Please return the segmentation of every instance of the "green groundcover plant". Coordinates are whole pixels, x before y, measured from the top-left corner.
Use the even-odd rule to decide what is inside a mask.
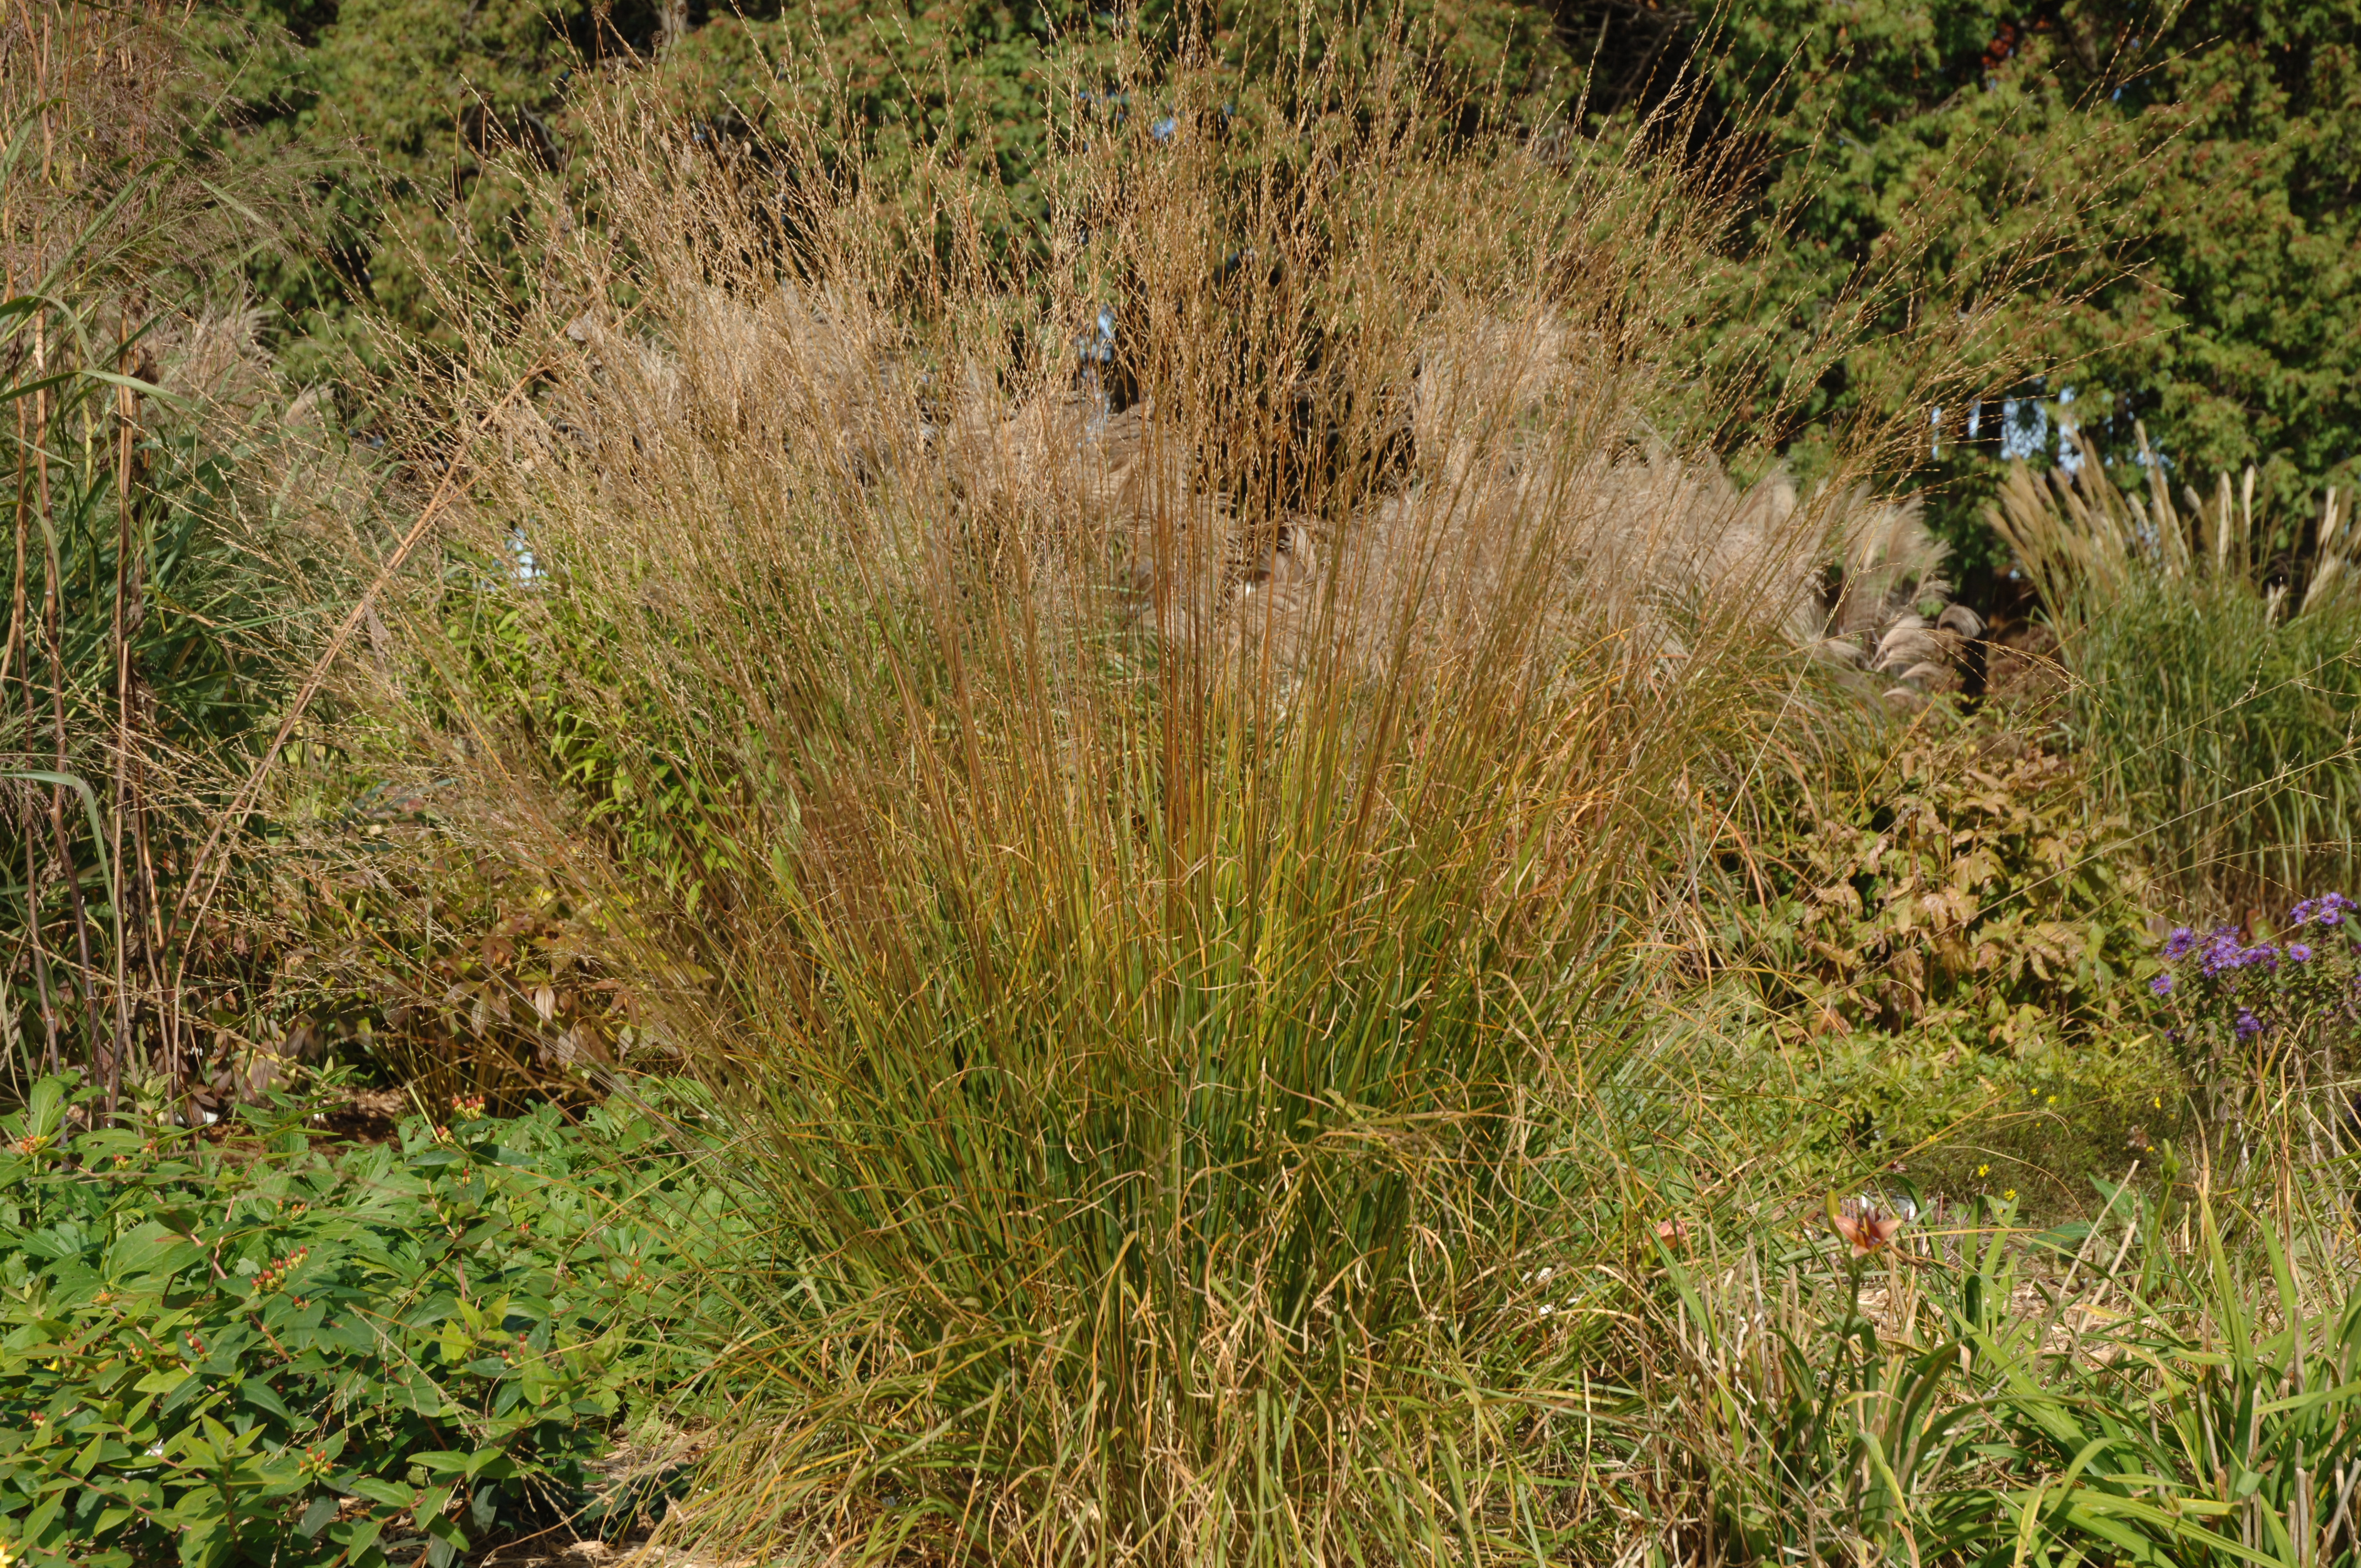
[[[0,1544],[27,1564],[226,1563],[383,1564],[391,1537],[409,1536],[401,1555],[442,1566],[497,1531],[555,1514],[582,1514],[635,1375],[687,1369],[667,1329],[683,1310],[678,1238],[716,1201],[641,1119],[616,1103],[570,1125],[551,1108],[503,1121],[453,1104],[445,1125],[416,1116],[386,1144],[316,1150],[302,1102],[247,1112],[236,1141],[180,1130],[74,1129],[89,1093],[50,1078],[5,1124],[0,1160]]]

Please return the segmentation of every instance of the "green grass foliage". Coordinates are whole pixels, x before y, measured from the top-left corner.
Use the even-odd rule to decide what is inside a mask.
[[[2353,1378],[2361,1347],[2361,1310],[2340,1285],[2334,1212],[2258,1209],[2200,1188],[2169,1209],[2103,1185],[2100,1219],[2026,1239],[2012,1204],[1983,1206],[1870,1261],[1766,1241],[1707,1265],[1668,1257],[1665,1305],[1682,1348],[1642,1395],[1653,1409],[1631,1420],[1664,1441],[1663,1482],[1697,1486],[1697,1513],[1671,1560],[1696,1563],[1834,1562],[2345,1564],[2361,1560],[2361,1531],[2349,1505],[2361,1466],[2361,1388]]]
[[[476,512],[437,587],[406,604],[423,719],[479,738],[465,787],[505,791],[516,838],[600,896],[642,900],[645,1010],[742,1132],[776,1251],[732,1288],[771,1303],[712,1508],[686,1528],[742,1544],[795,1535],[842,1553],[1213,1563],[1519,1555],[1593,1527],[1565,1504],[1562,1452],[1526,1453],[1518,1435],[1570,1354],[1522,1339],[1518,1261],[1582,1250],[1564,1226],[1627,1228],[1610,1206],[1576,1221],[1554,1208],[1580,1159],[1539,1130],[1543,1082],[1617,1064],[1621,899],[1649,873],[1671,783],[1686,765],[1730,774],[1779,688],[1752,622],[1749,568],[1700,589],[1667,564],[1664,594],[1580,592],[1582,559],[1683,525],[1666,499],[1599,521],[1576,475],[1631,447],[1624,396],[1688,329],[1673,300],[1715,225],[1675,170],[1565,167],[1438,136],[1412,97],[1374,136],[1345,88],[1268,146],[1210,135],[1075,148],[1062,171],[1079,206],[1118,214],[1064,267],[1011,282],[986,262],[942,268],[914,295],[896,210],[850,186],[810,213],[785,290],[768,260],[767,216],[700,166],[654,155],[663,123],[627,104],[609,126],[608,221],[633,235],[627,274],[604,241],[580,246],[546,314],[475,346],[481,388],[561,341],[512,444],[480,449]],[[1063,323],[1118,300],[1140,452],[1130,501],[1096,499],[1059,421],[1096,418]],[[1412,367],[1448,331],[1501,333],[1511,362],[1536,344],[1599,343],[1598,358],[1539,353],[1528,384],[1471,362],[1463,407],[1437,410],[1415,501],[1396,469]],[[1620,233],[1659,270],[1659,295],[1607,269],[1552,296],[1554,258]],[[1339,564],[1318,593],[1261,598],[1253,558],[1285,537]],[[1455,482],[1443,420],[1456,417],[1491,465]],[[452,582],[480,583],[488,609],[453,638]],[[520,528],[538,573],[500,571]],[[1301,385],[1312,432],[1269,389]]]
[[[370,42],[414,7],[287,8],[397,130],[382,379],[349,389],[383,461],[238,466],[286,399],[212,404],[181,468],[123,379],[125,269],[14,302],[22,601],[2,669],[25,915],[5,970],[25,1089],[0,1153],[0,1541],[39,1563],[451,1563],[522,1529],[626,1526],[651,1498],[601,1469],[624,1432],[695,1409],[714,1438],[663,1535],[719,1560],[1170,1568],[1452,1563],[2356,1563],[2351,968],[2341,903],[2218,940],[2238,965],[2150,949],[2138,831],[2215,893],[2347,863],[2351,628],[2321,540],[2290,555],[2216,506],[2192,541],[2097,494],[2012,479],[2004,522],[2067,633],[2066,730],[1889,707],[1811,672],[1831,546],[1929,442],[1927,412],[2030,378],[2103,192],[2053,158],[2076,124],[2009,62],[1878,222],[1916,240],[1828,251],[1767,335],[1729,313],[1831,208],[1748,249],[1752,183],[1686,96],[1644,135],[1576,142],[1478,114],[1415,52],[1334,29],[1274,87],[1113,27],[1086,43],[1122,87],[1044,121],[1031,95],[776,71],[783,25],[666,27],[657,68],[541,80],[588,5],[435,13],[379,57]],[[330,605],[353,640],[313,671],[237,641],[278,614],[269,584],[206,553],[263,475],[331,565],[286,578],[287,616]],[[329,1145],[282,1086],[331,1037],[426,1096],[388,1143]],[[1039,86],[1047,16],[932,17],[905,54]],[[227,892],[189,891],[192,833],[139,814],[166,741]],[[1838,483],[1744,487],[1804,425]],[[1967,227],[1939,173],[1966,160],[2011,222]],[[215,455],[225,504],[181,517],[161,493]],[[93,194],[43,164],[62,244]],[[374,595],[391,510],[419,546]],[[1974,57],[1952,17],[1925,92]],[[482,62],[472,105],[416,84]],[[828,12],[816,62],[859,63]],[[1917,37],[1874,5],[1861,37]]]
[[[2348,879],[2361,855],[2361,596],[2346,593],[2326,607],[2291,617],[2277,612],[2271,599],[2245,584],[2143,579],[2123,595],[2089,611],[2065,651],[2076,680],[2070,699],[2078,740],[2092,754],[2102,786],[2154,833],[2156,856],[2175,873],[2229,890],[2267,889],[2273,904],[2317,878]]]
[[[2354,543],[2351,497],[2330,488],[2317,518],[2277,525],[2256,513],[2253,469],[2235,495],[2225,473],[2210,499],[2189,488],[2180,504],[2146,445],[2147,494],[2118,488],[2090,450],[2078,475],[2014,473],[1989,517],[2042,593],[2070,677],[2064,712],[2073,742],[2110,807],[2141,822],[2145,852],[2168,876],[2238,911],[2282,904],[2319,885],[2350,882],[2361,849],[2361,597],[2348,570]]]

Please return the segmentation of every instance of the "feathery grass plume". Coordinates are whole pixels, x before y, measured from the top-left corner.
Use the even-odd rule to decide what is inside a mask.
[[[634,79],[586,101],[568,130],[597,221],[550,204],[551,274],[454,363],[421,367],[419,408],[486,410],[493,437],[463,448],[471,507],[434,579],[400,607],[423,673],[412,688],[484,805],[479,824],[616,909],[638,1016],[625,1064],[678,1058],[717,1088],[774,1228],[768,1254],[719,1264],[759,1312],[730,1364],[739,1426],[682,1529],[741,1546],[789,1537],[866,1561],[906,1550],[1010,1561],[1257,1562],[1549,1555],[1614,1525],[1581,1502],[1557,1409],[1623,1276],[1583,1275],[1573,1333],[1535,1332],[1520,1260],[1618,1256],[1653,1223],[1622,1141],[1679,1111],[1633,1095],[1576,1151],[1553,1100],[1595,1094],[1617,1074],[1633,931],[1688,840],[1715,839],[1764,730],[1815,700],[1795,633],[1883,435],[1864,429],[1827,489],[1735,486],[1692,432],[1718,427],[1689,382],[1730,212],[1713,178],[1642,137],[1613,155],[1439,124],[1407,74],[1303,79],[1274,113],[1176,62],[1159,69],[1168,117],[1098,118],[1049,165],[1041,262],[987,246],[994,188],[944,147],[928,223],[831,156],[811,104],[765,104],[767,141],[717,148]],[[1974,313],[1927,312],[1934,334],[1987,331]]]
[[[2210,499],[2188,488],[2178,505],[2153,454],[2147,456],[2147,496],[2117,488],[2088,451],[2078,473],[2013,471],[1989,520],[2033,578],[2058,629],[2071,683],[2067,711],[2114,805],[2156,826],[2151,845],[2162,867],[2194,891],[2236,911],[2350,874],[2361,844],[2361,596],[2352,591],[2350,503],[2331,488],[2315,528],[2297,531],[2302,549],[2268,555],[2253,513],[2254,472],[2237,488],[2222,474]]]

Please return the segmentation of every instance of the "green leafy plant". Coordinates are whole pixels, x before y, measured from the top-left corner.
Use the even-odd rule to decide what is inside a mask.
[[[412,812],[420,797],[383,784],[363,793],[359,809],[329,815],[278,855],[262,909],[240,912],[255,930],[254,982],[233,987],[216,970],[190,988],[227,1038],[211,1054],[215,1074],[198,1088],[198,1103],[223,1110],[309,1068],[335,1062],[439,1104],[455,1096],[487,1098],[496,1109],[517,1110],[534,1101],[586,1102],[598,1095],[598,1075],[632,1057],[644,1034],[632,1025],[631,1000],[639,985],[614,975],[605,911],[567,897],[544,879],[464,850],[446,825]]]
[[[305,1104],[282,1096],[245,1116],[241,1145],[171,1130],[87,1130],[95,1093],[51,1078],[5,1124],[0,1174],[0,1537],[28,1564],[134,1564],[176,1548],[183,1563],[383,1564],[392,1532],[423,1535],[409,1551],[440,1563],[521,1519],[579,1511],[634,1376],[693,1370],[664,1336],[683,1309],[672,1292],[686,1236],[713,1226],[716,1197],[620,1108],[573,1128],[549,1110],[513,1121],[480,1117],[468,1102],[403,1124],[399,1143],[324,1154],[312,1149]]]
[[[2146,1022],[2147,998],[2129,983],[2148,960],[2145,881],[2122,854],[2122,823],[2091,811],[2079,764],[1981,718],[1960,721],[1934,710],[1901,728],[1828,735],[1756,794],[1748,824],[1720,858],[1715,895],[1704,905],[1712,966],[1752,999],[1752,1018],[1730,1021],[1741,1040],[1725,1070],[1770,1095],[1764,1114],[1784,1131],[1808,1127],[1814,1146],[1835,1161],[1932,1158],[1923,1174],[1952,1180],[2000,1158],[2007,1173],[1982,1191],[2017,1185],[2078,1202],[2086,1170],[2111,1167],[2131,1124],[2155,1125],[2157,1073],[2171,1065]]]
[[[1838,752],[1836,768],[1780,782],[1765,794],[1766,828],[1723,860],[1730,881],[1724,951],[1753,959],[1767,1003],[1812,1031],[1862,1030],[1981,1042],[2025,1011],[2086,1036],[2120,1022],[2123,987],[2145,950],[2139,886],[2111,852],[2125,832],[2121,821],[2090,816],[2077,764],[1987,725],[1935,722]]]

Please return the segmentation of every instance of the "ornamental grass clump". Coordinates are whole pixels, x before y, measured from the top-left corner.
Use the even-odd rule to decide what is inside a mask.
[[[1006,196],[947,144],[926,170],[929,220],[841,167],[807,105],[774,104],[764,139],[719,145],[630,81],[570,120],[575,178],[598,181],[595,214],[552,204],[547,283],[414,383],[465,489],[436,570],[388,611],[413,654],[395,698],[470,796],[475,832],[597,897],[631,1004],[619,1064],[681,1059],[712,1083],[769,1234],[714,1260],[737,1300],[764,1303],[716,1376],[739,1392],[734,1429],[678,1530],[739,1550],[1202,1564],[1549,1556],[1622,1526],[1583,1497],[1563,1400],[1626,1277],[1586,1268],[1543,1323],[1526,1277],[1627,1253],[1656,1226],[1622,1140],[1680,1117],[1633,1081],[1601,1124],[1655,912],[1681,918],[1677,852],[1698,806],[1742,792],[1764,729],[1817,700],[1787,626],[1845,499],[1893,431],[1856,430],[1827,490],[1731,484],[1698,432],[1722,429],[1699,335],[1730,231],[1712,170],[1444,126],[1383,62],[1366,82],[1304,78],[1266,98],[1169,66],[1170,120],[1089,119],[1044,175],[1038,255],[996,249]],[[1947,309],[1894,355],[1939,381],[1967,351],[2016,341],[2015,323]]]
[[[2147,455],[2147,497],[2115,487],[2093,453],[2073,475],[2015,470],[1988,518],[2032,577],[2059,631],[2070,682],[2066,717],[2110,806],[2141,821],[2159,868],[2192,894],[2237,908],[2278,903],[2309,883],[2350,875],[2361,846],[2361,602],[2349,565],[2354,541],[2351,499],[2329,488],[2317,518],[2274,529],[2255,515],[2253,469],[2237,493],[2222,475],[2210,499],[2188,489],[2176,504],[2159,460]]]
[[[18,5],[0,24],[0,1095],[21,1098],[40,1076],[74,1067],[103,1086],[105,1113],[199,1113],[201,1101],[218,1104],[256,1026],[220,1005],[223,993],[263,988],[244,935],[194,916],[191,850],[221,824],[223,797],[246,772],[310,637],[328,561],[346,548],[355,510],[322,429],[321,399],[281,385],[258,344],[241,269],[269,245],[294,174],[229,170],[205,153],[205,67],[168,7]],[[260,879],[233,880],[232,901]],[[313,525],[333,516],[332,543]]]

